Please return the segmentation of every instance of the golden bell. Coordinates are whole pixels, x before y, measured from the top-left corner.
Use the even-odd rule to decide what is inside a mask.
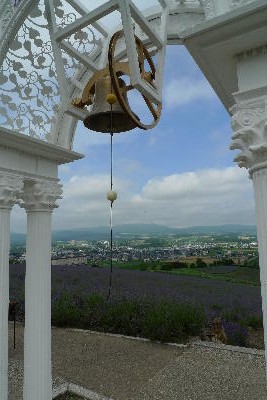
[[[84,121],[84,124],[88,129],[99,132],[103,132],[110,133],[108,132],[116,133],[128,131],[134,129],[136,126],[132,120],[125,114],[118,101],[115,102],[112,107],[112,112],[111,107],[106,100],[107,96],[111,91],[111,80],[109,76],[107,76],[97,81],[95,87],[95,93],[93,105],[92,109]],[[125,86],[125,82],[121,79],[119,81],[121,89]],[[125,91],[123,95],[126,100],[128,105],[128,103]]]

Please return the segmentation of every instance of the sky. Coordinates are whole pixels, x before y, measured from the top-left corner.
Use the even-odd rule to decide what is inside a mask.
[[[183,227],[200,225],[237,224],[255,224],[252,184],[245,169],[240,169],[233,161],[236,152],[229,150],[231,137],[230,116],[184,46],[167,46],[163,91],[163,109],[160,121],[156,128],[145,132],[138,129],[114,135],[114,189],[118,194],[118,198],[114,204],[114,225],[130,223],[153,223],[176,227]],[[64,198],[58,202],[59,208],[54,211],[53,222],[53,229],[89,228],[95,226],[104,226],[109,224],[109,203],[106,198],[110,180],[110,139],[108,134],[95,133],[86,129],[81,122],[77,126],[73,149],[86,155],[83,159],[59,168],[59,176],[63,184]],[[25,214],[15,207],[12,217],[11,230],[18,232],[25,231],[26,223]],[[137,113],[143,117],[146,113],[133,98]]]

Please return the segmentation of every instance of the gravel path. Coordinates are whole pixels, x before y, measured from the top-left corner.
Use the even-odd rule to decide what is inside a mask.
[[[102,397],[94,397],[93,393],[97,393],[109,399],[118,400],[243,400],[267,400],[267,389],[265,381],[264,359],[263,352],[244,353],[223,349],[227,348],[192,346],[185,348],[181,348],[143,341],[135,340],[83,331],[53,328],[52,333],[52,344],[54,386],[59,387],[70,382],[92,391],[92,400]],[[11,323],[9,352],[10,362],[10,391],[9,400],[22,400],[23,327],[18,325],[17,334],[17,349],[12,349],[12,325]]]

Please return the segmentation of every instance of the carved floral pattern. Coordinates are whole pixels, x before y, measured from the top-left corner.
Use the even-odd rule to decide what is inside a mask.
[[[22,201],[21,207],[24,208],[28,211],[40,210],[47,211],[54,210],[52,209],[59,207],[56,203],[57,200],[62,198],[62,185],[57,182],[53,181],[43,180],[29,180],[24,183],[23,193],[21,197]]]
[[[230,148],[233,150],[240,150],[240,153],[234,158],[240,167],[244,167],[249,169],[254,167],[263,162],[267,161],[267,98],[259,100],[256,99],[248,101],[240,101],[231,110],[233,114],[231,123],[233,131],[232,140]]]
[[[244,104],[239,106],[235,106],[233,109],[234,113],[231,123],[232,123],[232,128],[235,130],[242,127],[247,127],[252,126],[258,122],[262,117],[262,115],[265,111],[265,103],[263,100],[262,102]]]
[[[213,0],[201,0],[201,2],[203,6],[206,18],[206,19],[210,19],[215,17],[216,16],[214,2]]]
[[[12,208],[14,204],[18,203],[21,201],[19,199],[22,193],[23,179],[21,176],[18,176],[14,174],[1,172],[0,175],[0,208]]]

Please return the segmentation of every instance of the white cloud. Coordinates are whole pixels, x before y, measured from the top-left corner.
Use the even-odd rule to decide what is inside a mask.
[[[159,179],[153,179],[148,182],[143,189],[143,197],[148,199],[159,200],[177,198],[191,198],[197,196],[200,198],[206,198],[208,193],[209,199],[219,196],[227,196],[233,191],[241,191],[246,190],[250,184],[246,177],[247,173],[240,169],[233,167],[222,169],[210,169],[194,172],[188,172],[181,174],[175,174]]]
[[[252,190],[251,182],[249,181],[247,171],[239,169],[235,167],[220,169],[211,169],[194,172],[188,172],[181,174],[176,174],[158,179],[152,179],[144,186],[142,192],[134,197],[133,201],[138,208],[146,207],[150,214],[155,220],[155,222],[174,226],[206,225],[235,223],[239,223],[243,224],[254,223],[254,212]]]
[[[209,225],[235,223],[254,224],[254,206],[251,182],[248,178],[247,171],[234,167],[229,167],[222,169],[211,169],[172,175],[156,179],[152,179],[147,182],[139,193],[133,192],[131,182],[116,179],[114,188],[118,193],[118,199],[114,204],[114,224],[133,223],[157,223],[177,227],[199,225]],[[64,198],[59,202],[60,206],[54,213],[54,229],[63,229],[109,225],[109,203],[106,198],[106,194],[109,189],[109,175],[95,175],[93,176],[73,176],[64,186]],[[25,228],[26,215],[16,209],[13,213],[13,231],[20,231]]]
[[[170,109],[174,107],[188,104],[195,101],[204,100],[211,100],[217,97],[216,96],[215,93],[207,81],[203,78],[194,78],[185,77],[178,79],[174,79],[168,82],[165,87],[164,94],[164,99],[166,107]]]
[[[148,181],[139,193],[134,193],[130,182],[117,180],[114,187],[118,192],[118,199],[114,204],[114,224],[133,223],[158,223],[173,226],[208,225],[232,223],[254,223],[254,211],[251,181],[247,178],[247,171],[235,167],[220,169],[211,169],[172,175]],[[75,176],[65,186],[65,197],[55,215],[55,227],[86,227],[109,224],[109,205],[106,199],[106,193],[109,189],[109,177],[102,175],[89,177]]]

